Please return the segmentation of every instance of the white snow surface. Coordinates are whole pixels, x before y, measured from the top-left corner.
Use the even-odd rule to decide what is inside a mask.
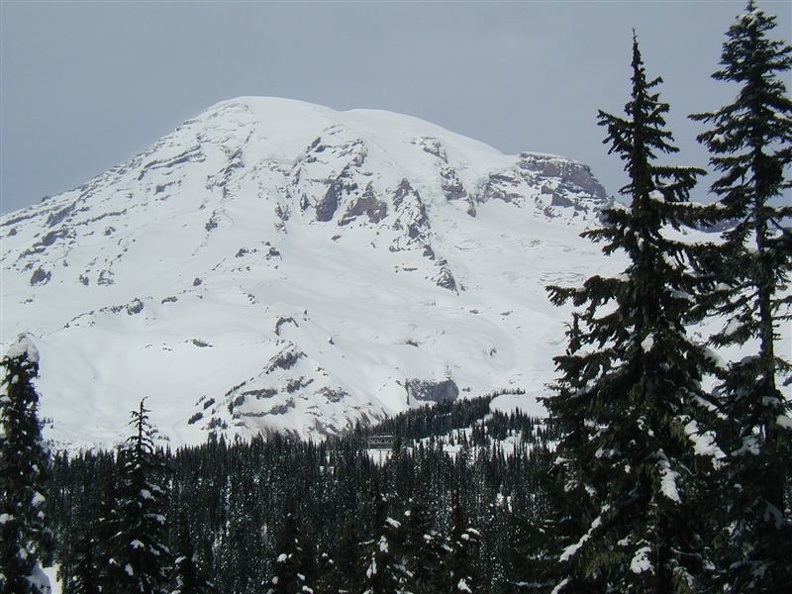
[[[661,492],[669,499],[677,503],[681,502],[677,486],[677,481],[678,473],[671,468],[668,460],[664,453],[661,452],[658,462],[658,469],[660,476],[660,480]]]
[[[27,578],[34,590],[40,594],[54,594],[50,579],[48,575],[42,567],[37,563],[36,564],[31,575]]]
[[[35,364],[39,364],[39,352],[32,339],[27,334],[21,333],[17,337],[9,346],[5,353],[6,357],[13,359],[25,355],[28,361]]]
[[[48,567],[42,568],[42,570],[46,575],[49,581],[51,589],[51,594],[62,594],[61,584],[57,577],[59,566],[58,564]]]
[[[652,567],[649,557],[651,553],[651,547],[645,546],[638,549],[635,553],[631,561],[630,568],[633,573],[640,574],[649,571],[651,571]]]

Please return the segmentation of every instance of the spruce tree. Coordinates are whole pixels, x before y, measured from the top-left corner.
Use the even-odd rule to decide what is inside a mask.
[[[477,530],[468,525],[464,509],[461,503],[459,491],[455,490],[452,495],[451,532],[445,558],[441,592],[449,594],[473,594],[481,590],[478,583],[478,547],[480,540],[480,535]]]
[[[298,524],[293,509],[287,513],[277,538],[273,568],[273,572],[268,585],[267,594],[297,594],[313,592],[316,580],[316,562],[315,547],[307,536],[303,527]]]
[[[160,484],[166,471],[162,454],[156,450],[153,439],[154,431],[148,416],[149,411],[141,400],[138,410],[131,412],[133,432],[119,452],[116,483],[103,507],[104,512],[97,525],[101,551],[99,562],[101,592],[119,594],[166,594],[171,566],[171,554],[166,544],[167,530],[166,516],[168,491]]]
[[[71,567],[70,575],[65,576],[65,580],[64,590],[65,594],[100,594],[99,580],[94,555],[94,551],[96,544],[90,534],[86,533],[80,537],[75,547],[74,557]]]
[[[43,443],[37,412],[39,398],[33,383],[38,374],[38,351],[28,336],[21,335],[11,346],[2,362],[4,373],[0,398],[0,537],[0,591],[4,594],[35,594],[49,591],[49,584],[41,570],[41,565],[49,565],[52,559],[53,535],[47,526],[44,508],[50,454]]]
[[[404,532],[401,522],[388,516],[388,510],[387,503],[379,488],[379,483],[375,479],[372,486],[371,517],[371,538],[362,544],[363,562],[365,566],[364,589],[364,594],[392,594],[404,591],[404,587],[409,575],[404,563],[402,556],[404,540]]]
[[[324,555],[319,570],[319,582],[317,590],[320,594],[353,594],[362,591],[363,578],[365,570],[361,556],[361,540],[357,524],[349,522],[342,527],[340,534],[334,543],[335,547],[332,556]]]
[[[204,575],[199,566],[186,516],[183,512],[179,517],[178,530],[178,544],[177,555],[174,561],[174,588],[170,594],[216,594],[216,590],[213,585]]]
[[[432,514],[424,497],[416,492],[408,503],[408,507],[405,511],[403,521],[404,543],[402,549],[402,553],[407,574],[407,584],[409,591],[413,594],[435,594],[438,590],[438,582],[441,576],[442,555],[444,542],[442,535],[435,529]]]
[[[554,305],[571,301],[576,309],[569,331],[567,353],[554,359],[561,375],[554,386],[557,395],[545,399],[551,423],[562,432],[556,452],[557,471],[567,496],[553,536],[559,543],[556,592],[585,592],[680,593],[701,591],[706,554],[696,507],[703,488],[702,480],[712,461],[696,459],[695,440],[707,437],[706,396],[699,384],[710,361],[704,349],[687,338],[685,327],[697,279],[685,262],[689,246],[674,239],[672,232],[694,217],[694,209],[687,202],[700,169],[657,164],[658,155],[677,152],[664,118],[669,109],[655,90],[661,78],[648,79],[636,37],[632,49],[632,87],[625,118],[599,111],[599,124],[606,128],[610,152],[622,158],[629,181],[619,192],[629,200],[628,208],[613,207],[603,212],[602,226],[582,234],[603,246],[606,255],[619,251],[627,255],[628,267],[616,277],[591,276],[580,288],[547,287]]]
[[[789,193],[792,183],[789,168],[792,161],[792,103],[784,83],[792,68],[792,47],[786,42],[769,38],[776,25],[774,16],[767,15],[751,1],[727,31],[718,72],[712,78],[737,86],[735,100],[716,111],[690,116],[710,126],[698,139],[711,151],[710,165],[722,175],[710,187],[719,200],[712,209],[712,221],[725,229],[722,242],[707,269],[717,283],[711,295],[713,312],[726,322],[712,337],[713,344],[735,359],[726,365],[717,392],[729,426],[722,439],[729,455],[723,485],[725,513],[719,512],[725,556],[723,582],[730,592],[773,592],[785,590],[792,581],[792,516],[785,491],[789,486],[792,457],[792,427],[789,394],[784,395],[779,387],[792,368],[775,347],[783,326],[788,332],[792,299],[788,290],[792,265],[792,231],[789,226],[792,209]]]

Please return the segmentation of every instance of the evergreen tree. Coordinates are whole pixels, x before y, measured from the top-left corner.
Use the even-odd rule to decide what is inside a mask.
[[[95,569],[96,580],[99,591],[103,592],[103,586],[111,583],[111,575],[114,562],[114,548],[116,544],[116,535],[123,531],[115,506],[119,498],[118,489],[120,482],[120,472],[117,451],[112,465],[99,486],[100,496],[98,516],[93,525],[94,537],[91,542],[96,545],[90,549]],[[73,576],[66,576],[66,582],[67,586],[77,571],[72,570]]]
[[[408,508],[404,514],[404,544],[402,553],[408,574],[407,582],[409,591],[413,594],[435,594],[438,590],[438,582],[442,574],[442,556],[444,540],[435,528],[431,512],[424,497],[416,492],[408,503]]]
[[[2,382],[3,391],[0,395],[0,537],[0,592],[11,594],[32,594],[49,591],[49,584],[41,570],[40,564],[47,565],[51,563],[53,544],[52,532],[47,528],[44,507],[49,461],[49,454],[42,441],[41,426],[37,416],[38,395],[32,381],[38,376],[38,351],[27,336],[21,335],[11,346],[1,364],[5,370]]]
[[[96,561],[94,557],[94,548],[96,544],[90,534],[84,533],[77,543],[74,552],[74,557],[71,568],[70,575],[65,576],[65,585],[64,590],[65,594],[100,594],[99,580],[97,572]]]
[[[205,577],[199,567],[186,515],[182,513],[179,518],[178,533],[178,543],[177,556],[174,561],[175,579],[175,585],[170,594],[217,594],[214,586]]]
[[[276,556],[267,594],[296,594],[313,592],[313,588],[317,577],[315,548],[303,529],[298,523],[294,512],[290,511],[286,516],[277,538],[275,550]]]
[[[119,594],[163,594],[167,592],[167,584],[171,566],[171,555],[166,543],[167,529],[165,513],[167,508],[167,489],[160,484],[166,469],[161,455],[155,448],[153,440],[154,431],[149,420],[148,411],[141,400],[138,410],[132,411],[130,424],[135,430],[118,453],[119,469],[109,505],[105,505],[105,511],[97,526],[102,552],[99,569],[101,592]]]
[[[728,464],[722,491],[728,494],[725,513],[718,514],[725,531],[723,545],[730,550],[724,562],[728,567],[722,579],[730,592],[777,592],[789,587],[792,577],[792,515],[783,493],[788,489],[792,462],[790,402],[778,388],[783,377],[791,371],[790,363],[777,353],[775,345],[782,325],[789,324],[792,299],[788,291],[792,261],[792,233],[788,225],[792,214],[788,191],[792,186],[789,168],[792,158],[792,102],[783,83],[792,68],[792,47],[786,42],[770,39],[769,35],[776,25],[774,16],[767,15],[751,1],[729,29],[715,79],[737,85],[736,99],[716,111],[690,116],[712,126],[698,138],[710,150],[712,167],[723,175],[710,188],[719,199],[712,209],[712,221],[725,228],[722,244],[708,266],[717,283],[712,295],[714,312],[727,322],[711,339],[716,347],[739,347],[739,360],[729,363],[718,389],[722,409],[731,426],[725,434]]]
[[[581,288],[548,287],[552,302],[558,306],[570,300],[577,309],[568,332],[568,353],[554,358],[562,377],[555,383],[556,396],[545,399],[552,423],[562,431],[555,458],[566,495],[566,508],[559,511],[557,528],[559,581],[554,592],[626,592],[679,593],[700,591],[706,554],[696,507],[708,461],[696,459],[694,440],[708,435],[701,379],[710,362],[704,349],[687,339],[685,329],[696,279],[684,260],[689,247],[675,240],[667,231],[681,228],[695,213],[686,200],[701,170],[656,164],[658,153],[676,153],[671,133],[664,128],[668,106],[654,89],[662,79],[648,80],[638,43],[634,37],[632,52],[632,88],[625,118],[599,111],[599,124],[606,128],[610,151],[621,156],[630,182],[619,191],[631,201],[627,209],[616,207],[604,211],[602,227],[582,234],[596,242],[604,242],[603,253],[625,252],[630,265],[617,277],[591,276]]]
[[[387,515],[387,504],[384,497],[380,491],[378,481],[373,481],[371,509],[372,517],[372,538],[364,543],[362,547],[365,567],[364,594],[393,594],[404,591],[405,583],[409,575],[403,561],[402,552],[404,541],[404,532],[401,523]]]
[[[320,572],[321,586],[318,591],[324,594],[348,594],[361,592],[365,570],[361,558],[361,538],[356,524],[350,522],[344,525],[337,542],[331,559],[325,561]]]
[[[445,561],[443,574],[444,580],[442,591],[448,594],[454,594],[475,593],[480,591],[478,584],[478,546],[480,539],[480,535],[478,531],[469,526],[460,499],[459,490],[454,490],[452,497],[452,520],[450,540]]]

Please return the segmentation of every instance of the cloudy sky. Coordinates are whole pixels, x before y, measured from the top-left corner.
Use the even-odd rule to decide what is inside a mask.
[[[734,89],[709,78],[717,67],[725,32],[746,2],[717,0],[453,2],[274,2],[252,1],[178,2],[114,1],[56,2],[0,0],[0,58],[1,212],[9,212],[71,188],[129,158],[217,101],[243,95],[278,96],[313,102],[341,110],[361,107],[389,110],[413,115],[485,142],[507,153],[531,150],[561,154],[588,163],[611,194],[624,182],[620,160],[608,156],[596,118],[597,108],[620,113],[628,97],[631,30],[637,30],[649,74],[663,76],[662,98],[671,104],[670,127],[683,151],[677,162],[705,166],[707,157],[695,141],[699,126],[686,120],[687,114],[719,107],[733,97]],[[775,38],[792,38],[792,1],[759,0],[759,6],[779,17]]]

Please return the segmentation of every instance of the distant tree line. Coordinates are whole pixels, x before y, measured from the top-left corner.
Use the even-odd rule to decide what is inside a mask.
[[[103,592],[198,592],[273,593],[286,592],[369,593],[514,592],[523,559],[513,553],[515,527],[531,524],[539,510],[535,494],[541,466],[549,461],[543,422],[519,413],[489,413],[491,396],[444,404],[440,409],[469,423],[449,432],[444,412],[431,421],[431,408],[417,409],[390,419],[386,430],[423,426],[422,435],[414,440],[396,432],[394,447],[381,462],[367,450],[367,436],[385,431],[384,427],[360,428],[345,437],[314,443],[280,435],[231,443],[215,438],[198,447],[182,448],[173,453],[153,447],[145,407],[133,412],[133,435],[117,452],[83,452],[75,456],[54,456],[47,507],[58,539],[57,558],[66,593]],[[530,549],[529,534],[521,531],[521,548]],[[503,438],[519,445],[503,448]]]

